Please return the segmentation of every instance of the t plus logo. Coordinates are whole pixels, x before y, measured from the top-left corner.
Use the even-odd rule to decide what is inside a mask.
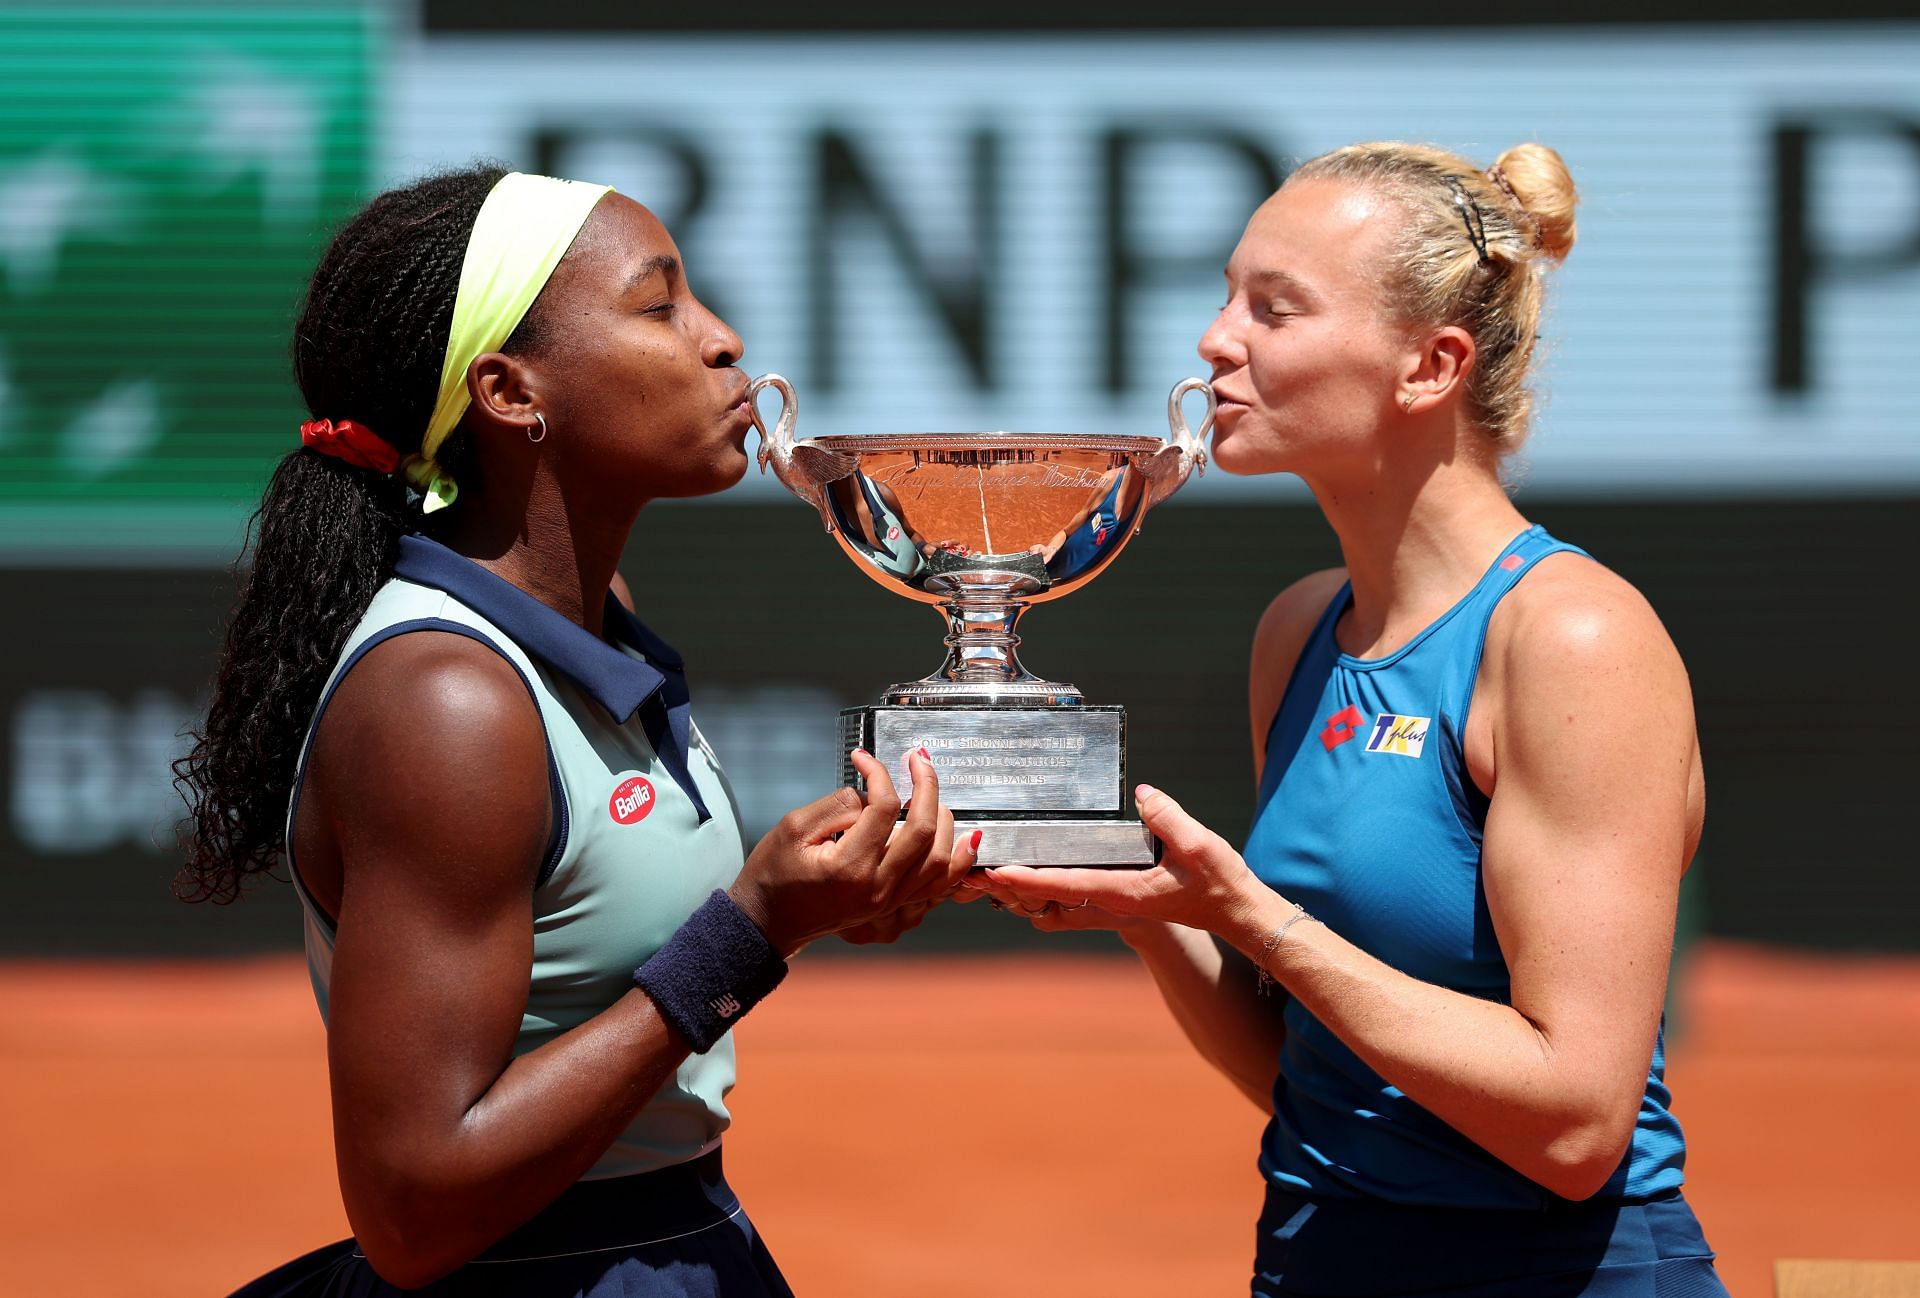
[[[1359,728],[1366,723],[1366,716],[1355,706],[1350,705],[1327,718],[1326,728],[1318,735],[1325,749],[1330,752],[1355,737]]]
[[[1431,718],[1382,713],[1378,716],[1364,750],[1368,753],[1388,753],[1417,759],[1422,756],[1425,741],[1431,725]]]

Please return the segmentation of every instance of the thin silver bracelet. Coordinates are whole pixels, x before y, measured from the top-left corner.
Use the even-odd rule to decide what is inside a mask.
[[[1296,903],[1293,911],[1276,929],[1263,945],[1256,964],[1258,976],[1257,991],[1260,996],[1268,995],[1275,980],[1267,969],[1267,962],[1277,949],[1291,927],[1303,920],[1311,920],[1315,918],[1309,914],[1303,904]]]

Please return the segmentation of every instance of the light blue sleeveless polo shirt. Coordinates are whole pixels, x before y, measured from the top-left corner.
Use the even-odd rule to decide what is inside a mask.
[[[1393,654],[1364,661],[1339,652],[1334,625],[1351,603],[1351,586],[1342,587],[1304,645],[1269,734],[1256,814],[1244,856],[1259,877],[1343,937],[1411,977],[1502,1004],[1510,998],[1509,974],[1488,912],[1481,875],[1481,846],[1488,803],[1467,772],[1462,743],[1490,618],[1498,603],[1544,556],[1564,551],[1585,554],[1534,526],[1514,539],[1465,598]],[[1263,1137],[1261,1168],[1275,1186],[1315,1196],[1472,1208],[1539,1208],[1557,1200],[1387,1083],[1298,1002],[1288,1003],[1273,1118]],[[1631,1147],[1598,1198],[1645,1199],[1679,1188],[1685,1141],[1668,1107],[1662,1034],[1655,1047]]]
[[[517,669],[540,711],[547,738],[554,816],[553,838],[529,902],[534,924],[533,962],[515,1055],[524,1054],[603,1011],[631,989],[631,971],[655,953],[715,888],[728,888],[744,865],[744,847],[736,803],[717,760],[693,724],[682,658],[609,596],[604,616],[608,640],[601,640],[535,598],[440,544],[419,536],[402,537],[395,577],[380,590],[348,640],[321,697],[306,743],[341,679],[369,649],[394,636],[424,629],[463,635],[490,646]],[[690,1056],[582,1179],[599,1179],[645,1172],[689,1160],[717,1144],[730,1120],[724,1101],[735,1077],[734,1043],[730,1032],[706,1054]],[[323,1018],[326,1014],[335,929],[290,870],[303,907],[310,974]],[[289,811],[289,841],[306,759],[304,748]]]

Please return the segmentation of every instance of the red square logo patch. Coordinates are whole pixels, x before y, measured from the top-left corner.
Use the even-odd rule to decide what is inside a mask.
[[[1330,752],[1355,737],[1359,727],[1365,724],[1366,718],[1357,707],[1350,705],[1328,718],[1326,728],[1318,735],[1326,750]]]

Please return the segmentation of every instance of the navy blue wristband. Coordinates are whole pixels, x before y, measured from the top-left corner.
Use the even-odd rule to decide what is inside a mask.
[[[715,890],[658,952],[633,972],[633,982],[650,996],[663,1016],[688,1042],[694,1052],[704,1054],[748,1011],[783,981],[788,966],[751,919],[744,914],[725,891]]]

